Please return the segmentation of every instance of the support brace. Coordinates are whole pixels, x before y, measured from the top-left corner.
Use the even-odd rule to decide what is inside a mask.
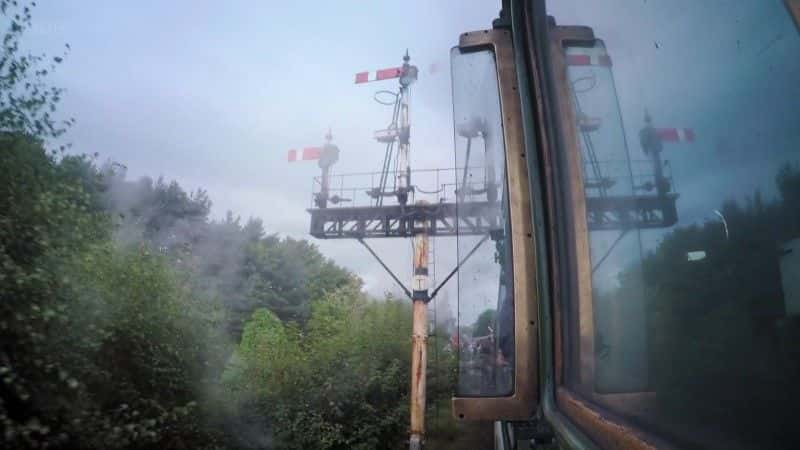
[[[412,294],[398,278],[391,270],[381,259],[374,251],[362,238],[356,239],[368,250],[377,261],[386,271],[403,291],[408,298],[413,300]]]
[[[614,249],[624,237],[631,229],[624,229],[619,235],[608,249],[605,254],[601,257],[592,269],[591,273],[594,274],[595,272],[606,259],[611,254]]]
[[[486,234],[468,253],[445,278],[431,293],[428,299],[428,302],[434,299],[440,290],[460,268],[478,249],[490,236],[490,234]]]
[[[486,234],[467,254],[445,278],[431,293],[426,300],[427,303],[434,299],[438,293],[444,286],[458,271],[465,262],[479,249],[481,245],[487,241],[491,234]],[[356,240],[361,243],[385,270],[403,291],[407,297],[413,301],[415,298],[411,291],[407,289],[403,283],[399,279],[366,242],[361,237]]]

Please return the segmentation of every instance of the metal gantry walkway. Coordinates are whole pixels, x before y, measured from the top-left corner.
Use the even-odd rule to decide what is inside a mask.
[[[453,203],[395,205],[314,209],[307,210],[311,216],[311,235],[318,238],[334,239],[339,238],[364,238],[409,237],[424,230],[420,227],[414,225],[423,222],[427,224],[426,232],[432,236],[450,236],[470,234],[480,235],[485,234],[496,228],[499,221],[500,210],[497,202],[491,203],[485,202]]]

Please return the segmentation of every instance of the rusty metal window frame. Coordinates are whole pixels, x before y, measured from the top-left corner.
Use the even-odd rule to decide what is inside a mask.
[[[557,128],[556,133],[557,149],[562,163],[563,199],[566,223],[562,230],[566,234],[567,251],[559,265],[568,275],[564,281],[570,285],[558,290],[565,294],[553,300],[554,316],[553,326],[554,342],[555,397],[557,408],[602,448],[648,449],[669,447],[666,443],[598,405],[598,398],[588,399],[566,384],[565,379],[569,364],[578,364],[579,371],[574,383],[592,388],[594,373],[594,327],[589,249],[589,239],[581,164],[580,144],[578,140],[577,121],[572,107],[564,48],[571,46],[594,46],[595,37],[591,28],[580,26],[558,26],[551,22],[548,28],[550,77],[553,94],[552,109]],[[610,405],[621,399],[609,398],[600,400]],[[577,310],[565,307],[570,303],[577,304]],[[620,394],[624,396],[648,395],[643,394]]]
[[[552,170],[558,171],[560,180],[547,179],[547,188],[551,193],[548,204],[563,210],[556,226],[566,239],[567,251],[551,263],[557,267],[550,269],[569,273],[565,279],[550,278],[557,296],[553,298],[553,364],[543,370],[553,370],[555,407],[549,414],[566,418],[602,448],[650,449],[659,448],[675,448],[673,444],[647,431],[605,408],[633,396],[649,395],[653,393],[617,394],[587,397],[566,384],[565,375],[569,364],[580,360],[581,372],[578,383],[591,383],[594,368],[592,358],[569,358],[570,345],[582,353],[593,355],[593,340],[591,273],[585,202],[576,119],[571,104],[564,49],[571,46],[592,46],[596,39],[591,28],[582,26],[557,26],[552,18],[547,19],[548,25],[542,35],[530,28],[535,20],[533,8],[544,16],[544,0],[531,0],[525,4],[526,37],[533,48],[535,39],[544,37],[547,55],[531,55],[532,60],[546,68],[549,83],[544,83],[543,91],[551,109],[552,128],[547,130],[554,132],[554,146],[543,145],[544,159],[553,163]],[[800,31],[800,0],[783,0],[787,11]],[[566,307],[570,302],[577,303],[582,311],[577,314]],[[580,335],[579,342],[573,342],[575,329],[569,327],[575,327]],[[551,194],[555,190],[564,195],[557,200]],[[548,241],[549,246],[557,247],[557,242]],[[550,401],[543,401],[546,410]],[[550,211],[551,219],[557,217]]]
[[[494,29],[464,33],[460,36],[458,48],[463,52],[489,49],[494,53],[496,65],[506,158],[506,166],[511,236],[513,283],[515,356],[513,391],[511,395],[499,397],[452,397],[452,408],[454,416],[460,420],[522,420],[530,418],[538,406],[538,350],[537,346],[538,304],[536,259],[532,235],[530,195],[526,156],[523,142],[522,117],[512,42],[510,31],[503,29]]]

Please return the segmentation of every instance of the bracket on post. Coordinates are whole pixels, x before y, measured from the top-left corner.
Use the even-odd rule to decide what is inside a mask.
[[[377,261],[386,271],[403,291],[409,299],[413,300],[412,294],[398,278],[391,270],[374,251],[360,236],[357,240],[359,242],[368,250]]]

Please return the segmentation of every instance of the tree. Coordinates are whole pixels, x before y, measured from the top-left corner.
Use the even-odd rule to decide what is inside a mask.
[[[780,197],[767,201],[757,192],[744,202],[727,201],[719,208],[727,223],[727,230],[717,221],[677,228],[666,235],[656,249],[644,257],[642,263],[627,268],[619,274],[619,287],[609,294],[595,298],[595,302],[646,302],[649,388],[658,392],[655,420],[687,427],[722,430],[741,430],[745,420],[748,430],[732,436],[753,447],[766,448],[768,442],[797,442],[798,434],[788,415],[776,415],[773,411],[792,411],[800,392],[795,381],[800,374],[800,354],[795,343],[800,336],[800,319],[786,315],[781,278],[793,275],[781,272],[780,261],[784,255],[783,244],[800,237],[800,194],[800,168],[787,163],[777,173],[775,179]],[[704,250],[703,260],[689,260],[687,252]]]
[[[62,59],[22,54],[19,38],[30,23],[30,6],[11,1],[0,1],[0,10],[8,22],[0,55],[0,168],[4,175],[0,181],[0,402],[0,421],[4,448],[68,448],[217,447],[216,430],[199,425],[206,420],[198,405],[212,388],[207,366],[218,366],[214,327],[203,308],[189,300],[179,278],[161,257],[140,249],[119,250],[111,241],[111,220],[101,200],[107,185],[89,157],[46,152],[45,140],[60,136],[72,121],[56,122],[54,115],[62,90],[46,86],[47,76]]]
[[[3,34],[2,45],[0,52],[0,131],[16,133],[27,136],[41,138],[54,138],[62,135],[74,121],[71,119],[59,121],[53,116],[64,89],[50,86],[47,81],[48,77],[63,60],[70,46],[66,43],[64,54],[50,58],[43,54],[36,55],[24,52],[21,48],[21,39],[32,20],[31,10],[35,6],[35,2],[25,3],[14,0],[0,0],[0,11],[6,20],[6,28]]]
[[[111,241],[109,216],[95,210],[91,195],[84,190],[85,178],[76,168],[88,163],[79,157],[57,161],[35,139],[9,134],[0,136],[0,170],[7,174],[0,183],[0,365],[0,418],[4,431],[4,445],[13,448],[96,448],[150,446],[165,448],[178,444],[201,448],[219,441],[212,429],[201,426],[204,416],[198,405],[213,388],[212,367],[222,367],[221,328],[216,327],[209,306],[189,298],[178,273],[168,266],[166,258],[145,249],[120,250]]]
[[[408,374],[410,359],[407,336],[410,329],[410,308],[407,302],[389,299],[383,302],[372,301],[352,285],[326,294],[312,302],[310,317],[304,331],[292,325],[282,327],[275,316],[262,310],[256,312],[246,326],[239,352],[244,368],[239,383],[264,387],[252,401],[269,417],[280,448],[361,449],[402,447],[408,412]],[[287,353],[278,350],[284,340],[290,341]]]
[[[302,326],[308,319],[311,313],[311,300],[322,297],[325,293],[350,285],[361,286],[359,282],[350,273],[323,256],[314,245],[302,240],[298,241],[288,237],[283,239],[272,235],[258,241],[251,241],[245,244],[242,266],[242,275],[246,281],[246,290],[241,302],[235,307],[239,317],[245,317],[257,307],[266,307],[272,311],[283,321],[293,321]],[[238,324],[233,321],[232,325],[234,332]]]
[[[272,436],[258,431],[273,423],[275,438],[286,448],[384,448],[402,445],[407,414],[410,313],[408,304],[391,299],[379,303],[364,296],[359,279],[327,258],[310,242],[267,234],[257,218],[244,224],[231,212],[223,220],[209,220],[211,202],[205,190],[190,191],[163,179],[125,180],[125,167],[112,162],[97,168],[97,156],[73,155],[45,150],[51,139],[61,137],[72,121],[56,121],[56,107],[63,90],[47,86],[47,77],[63,59],[22,53],[20,39],[31,20],[30,7],[11,0],[0,0],[0,10],[9,23],[0,52],[0,201],[0,425],[4,448],[100,449],[111,448],[215,449],[270,446]],[[432,384],[432,396],[443,395],[448,384]],[[433,337],[429,344],[440,348],[447,341]],[[448,365],[441,374],[453,374]]]
[[[473,331],[472,333],[473,337],[478,337],[492,334],[489,328],[496,329],[495,323],[496,319],[496,309],[486,309],[479,315],[473,327]]]

